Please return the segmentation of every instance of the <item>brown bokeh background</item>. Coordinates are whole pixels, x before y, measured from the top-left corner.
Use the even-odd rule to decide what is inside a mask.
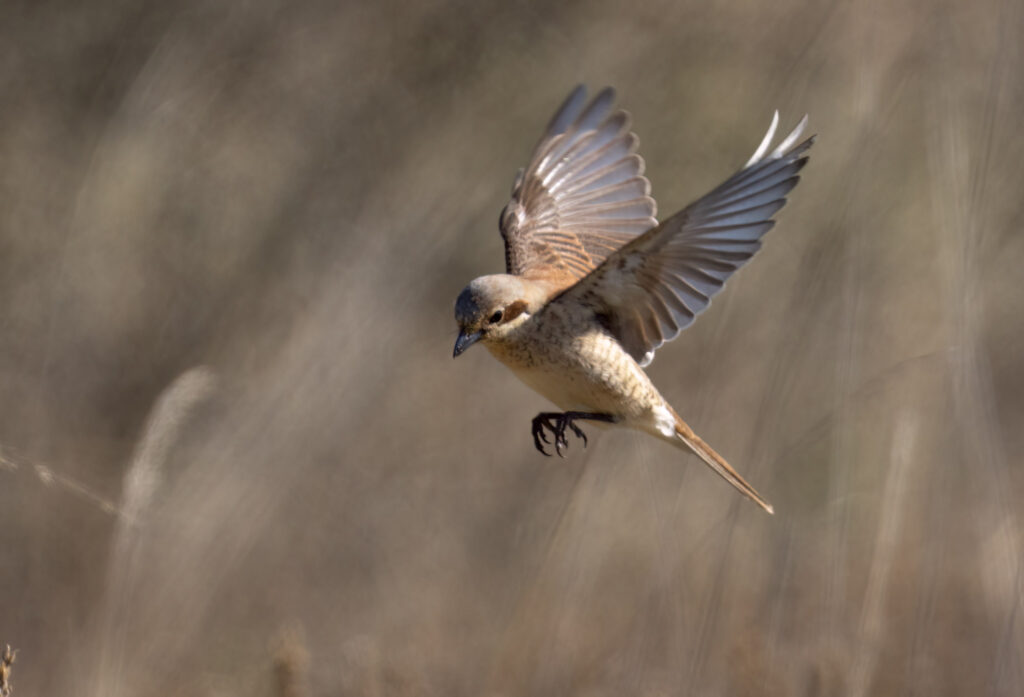
[[[18,647],[13,695],[1018,695],[1024,692],[1024,511],[1024,364],[1024,179],[1022,10],[1019,2],[467,2],[6,2],[0,9],[0,642]],[[479,348],[452,362],[452,300],[471,277],[502,270],[497,214],[544,124],[572,84],[615,85],[634,122],[663,215],[714,186],[749,157],[776,107],[788,127],[807,111],[819,139],[802,181],[763,250],[680,340],[662,349],[649,372],[686,420],[776,505],[769,518],[689,457],[633,433],[608,431],[559,461],[533,451],[528,420],[547,405]]]

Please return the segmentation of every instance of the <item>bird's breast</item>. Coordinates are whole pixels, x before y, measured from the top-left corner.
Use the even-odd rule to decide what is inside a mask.
[[[563,409],[605,413],[631,418],[648,413],[662,400],[647,375],[625,351],[615,338],[606,331],[593,314],[580,307],[575,314],[572,309],[548,308],[521,326],[519,331],[499,342],[487,342],[490,352],[508,367],[527,385]]]

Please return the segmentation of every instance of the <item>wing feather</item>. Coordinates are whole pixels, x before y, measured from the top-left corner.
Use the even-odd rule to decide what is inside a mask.
[[[588,102],[585,89],[580,85],[570,94],[549,123],[526,168],[517,176],[511,199],[500,217],[500,230],[505,242],[507,273],[545,278],[563,288],[586,276],[616,250],[657,225],[655,201],[650,197],[650,184],[643,175],[644,161],[637,153],[638,138],[629,131],[630,120],[627,112],[614,109],[615,92],[608,87]]]
[[[728,278],[760,249],[763,236],[774,226],[773,216],[786,204],[786,195],[799,183],[798,173],[806,163],[813,136],[795,146],[808,121],[805,116],[793,131],[769,154],[778,119],[777,112],[769,131],[746,166],[708,194],[657,226],[605,255],[602,263],[585,277],[551,302],[580,302],[591,305],[628,352],[644,366],[652,360],[655,350],[691,324],[722,288]],[[595,225],[597,213],[608,222],[618,215],[628,216],[640,208],[637,200],[620,202],[600,200],[576,220],[582,225]]]

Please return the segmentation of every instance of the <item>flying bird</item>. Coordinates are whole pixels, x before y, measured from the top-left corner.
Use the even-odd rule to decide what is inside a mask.
[[[454,350],[455,358],[478,341],[528,385],[563,411],[539,413],[531,422],[534,447],[547,456],[547,443],[561,456],[568,445],[567,430],[587,443],[579,421],[637,429],[697,455],[719,475],[771,514],[772,506],[682,420],[644,372],[660,345],[674,338],[705,310],[728,278],[755,254],[806,163],[814,137],[798,142],[807,124],[807,116],[773,149],[779,113],[747,165],[712,191],[660,223],[627,112],[614,108],[615,92],[606,87],[589,102],[584,86],[576,87],[551,119],[526,168],[520,170],[498,224],[505,244],[506,273],[477,277],[459,294],[454,307],[459,331]]]

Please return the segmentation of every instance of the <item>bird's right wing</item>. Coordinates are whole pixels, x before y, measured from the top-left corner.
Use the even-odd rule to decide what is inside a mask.
[[[656,208],[647,179],[643,176],[644,162],[637,152],[638,139],[630,130],[628,113],[614,108],[615,91],[608,87],[588,102],[584,87],[576,87],[551,120],[530,161],[515,180],[511,199],[500,217],[500,230],[505,243],[507,273],[541,280],[563,289],[585,277],[615,250],[656,225]]]
[[[746,166],[708,194],[607,257],[601,265],[551,302],[579,302],[594,308],[614,336],[641,365],[648,365],[659,345],[674,338],[702,312],[731,275],[760,249],[762,236],[775,224],[771,217],[786,203],[785,197],[799,181],[798,173],[806,163],[814,137],[795,145],[807,123],[806,116],[778,147],[768,153],[778,122],[777,112],[768,133]]]

